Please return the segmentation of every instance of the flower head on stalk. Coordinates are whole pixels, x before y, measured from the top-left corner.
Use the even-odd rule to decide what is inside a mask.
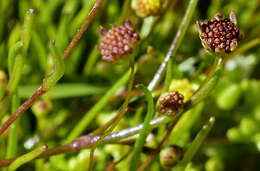
[[[184,96],[180,93],[177,91],[173,91],[169,92],[165,95],[160,98],[159,101],[159,105],[158,109],[161,114],[165,114],[170,115],[175,113],[181,108],[184,103],[183,100],[184,100]]]
[[[229,53],[231,52],[237,47],[238,43],[241,39],[241,33],[239,29],[236,25],[237,25],[237,21],[236,16],[234,12],[231,12],[229,18],[224,18],[224,15],[219,13],[215,14],[214,19],[206,20],[202,22],[197,21],[197,25],[199,30],[200,38],[203,46],[208,50],[212,52],[223,53]]]
[[[135,46],[140,39],[140,37],[136,30],[132,27],[130,21],[125,21],[124,25],[118,26],[112,26],[111,30],[107,30],[101,26],[100,33],[104,38],[98,48],[101,54],[104,61],[112,63],[118,61],[123,56],[129,55],[134,52],[133,51]]]
[[[151,16],[155,16],[159,14],[161,9],[162,4],[161,1],[162,0],[132,0],[132,7],[135,11],[138,16],[144,18]]]

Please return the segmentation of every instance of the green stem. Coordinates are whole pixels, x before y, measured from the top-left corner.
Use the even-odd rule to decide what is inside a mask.
[[[12,72],[11,77],[8,83],[8,89],[9,93],[13,93],[16,89],[18,85],[21,78],[21,76],[23,68],[24,62],[24,57],[20,54],[15,57],[15,60]]]
[[[207,75],[207,77],[197,90],[193,95],[189,101],[184,104],[183,110],[179,113],[177,114],[179,118],[179,115],[189,110],[208,96],[215,87],[218,79],[219,79],[221,70],[223,65],[223,60],[220,58],[216,58],[215,61],[215,65],[211,68],[211,72]],[[113,137],[113,142],[133,135],[137,133],[142,129],[143,125],[142,124],[135,127],[123,130],[116,133],[114,133],[108,136],[107,139],[110,139],[109,136]],[[177,116],[173,117],[162,116],[154,119],[150,122],[151,128],[153,128],[176,119]]]
[[[140,131],[139,136],[135,143],[133,151],[133,154],[130,163],[130,171],[135,171],[137,168],[140,161],[140,160],[142,149],[145,143],[145,140],[149,132],[150,128],[149,129],[150,125],[149,124],[152,119],[154,115],[154,104],[152,95],[147,88],[142,85],[139,85],[138,88],[140,88],[144,93],[146,97],[148,104],[148,108],[147,112],[143,125],[143,129]]]
[[[216,57],[214,66],[211,69],[210,73],[209,73],[207,78],[203,81],[200,87],[191,98],[191,100],[193,104],[194,105],[198,103],[208,95],[212,90],[212,89],[217,83],[223,67],[223,62],[222,58],[218,57]]]
[[[128,16],[130,10],[131,12],[131,6],[130,8],[131,0],[125,0],[124,3],[122,11],[120,17],[118,21],[119,24],[122,24],[126,19]]]
[[[167,64],[166,76],[165,79],[164,86],[164,90],[162,91],[166,92],[169,91],[170,86],[172,79],[172,60],[170,60]]]
[[[104,106],[107,105],[108,102],[110,98],[114,95],[116,91],[126,83],[130,76],[130,70],[128,70],[113,86],[110,90],[108,90],[104,96],[87,112],[81,120],[71,132],[65,142],[67,142],[67,143],[73,140],[79,136],[90,123],[95,117],[98,112],[101,111]]]
[[[189,110],[202,100],[209,95],[209,94],[214,88],[216,84],[211,84],[204,83],[200,87],[196,93],[192,96],[195,96],[183,105],[183,110],[174,117],[170,117],[164,116],[157,117],[150,121],[150,129],[154,128],[166,123],[170,122],[178,117],[183,113]],[[100,137],[92,134],[88,134],[77,139],[70,144],[67,144],[47,151],[40,156],[45,157],[61,153],[79,150],[85,148],[92,148],[96,146],[99,141]],[[128,128],[111,134],[105,137],[98,145],[102,145],[104,144],[117,142],[131,136],[135,135],[139,133],[139,131],[143,129],[143,123],[134,127]],[[213,66],[211,73],[213,74],[208,74],[206,80],[211,81],[216,79],[221,75],[213,73],[219,72],[223,63],[220,59],[216,58],[216,64],[218,64]],[[116,83],[117,86],[112,88],[109,92],[113,95],[116,90],[127,81],[130,75],[130,71],[128,71],[123,78]],[[75,128],[66,141],[70,141],[74,139],[84,130],[85,122],[79,127],[76,127],[77,131]],[[99,104],[95,107],[94,105],[95,111],[92,107],[93,112],[89,113],[94,117],[96,113],[103,107],[103,105],[107,104],[103,96],[103,100],[102,104]],[[4,160],[0,161],[0,166],[5,166],[13,162],[14,159],[10,159],[8,160]],[[207,91],[205,91],[206,95],[202,93],[204,89],[205,86]],[[89,120],[86,116],[82,120]],[[106,94],[107,98],[112,97],[110,96]],[[0,126],[0,133],[3,132]],[[4,126],[3,130],[5,130],[7,126]],[[116,89],[112,91],[113,88]],[[119,82],[121,82],[119,86]]]
[[[84,67],[84,71],[83,71],[85,75],[88,75],[86,76],[90,75],[91,72],[99,56],[100,56],[98,51],[97,48],[96,46],[95,49],[94,47],[87,59],[87,61]],[[100,39],[97,41],[100,42]]]
[[[19,118],[10,128],[8,138],[7,150],[6,154],[6,158],[10,158],[15,156],[17,152],[18,142],[18,136],[19,122]],[[19,106],[19,100],[16,94],[15,94],[13,95],[12,96],[12,110],[10,111],[15,112]]]
[[[43,152],[47,149],[47,146],[42,146],[26,154],[21,156],[14,161],[10,166],[9,169],[9,171],[14,171],[24,164],[36,158]]]
[[[52,99],[62,99],[67,98],[82,97],[90,95],[95,95],[104,93],[107,89],[106,87],[102,87],[89,84],[81,83],[59,83],[49,91],[47,92],[49,92],[48,96]],[[37,89],[41,85],[22,85],[18,87],[19,95],[20,98],[27,98],[31,96]]]
[[[18,41],[18,42],[11,46],[11,47],[8,54],[8,69],[9,75],[11,78],[12,80],[12,75],[14,68],[16,60],[16,56],[21,53],[22,47],[23,49],[23,43],[20,41]]]
[[[192,159],[198,150],[201,145],[202,144],[209,133],[213,126],[215,121],[215,117],[210,117],[210,118],[207,122],[202,128],[197,135],[194,140],[190,145],[185,153],[183,160],[176,166],[178,168],[176,169],[184,170],[187,165]]]
[[[260,38],[255,38],[257,39],[252,40],[249,42],[248,42],[240,47],[232,53],[229,55],[225,57],[225,61],[226,61],[233,58],[234,57],[245,52],[246,51],[252,48],[253,47],[258,46],[256,45],[260,44]]]
[[[130,64],[131,70],[130,79],[127,86],[127,96],[121,108],[116,116],[109,121],[103,126],[99,128],[95,131],[95,134],[98,134],[104,131],[103,135],[102,135],[91,150],[90,157],[89,170],[91,170],[92,169],[94,152],[96,148],[99,144],[101,142],[103,142],[104,138],[112,132],[124,115],[126,113],[128,104],[131,97],[131,92],[133,87],[135,71],[134,61],[133,58],[130,58]]]
[[[171,57],[176,55],[177,51],[179,48],[184,36],[187,31],[189,25],[196,7],[198,0],[190,0],[189,4],[184,17],[181,24],[180,25],[173,41],[166,55],[166,56],[160,66],[153,78],[148,87],[148,88],[150,91],[155,89],[157,87],[161,80],[163,76],[166,69],[167,64]]]
[[[135,68],[134,61],[135,60],[131,59],[131,71],[130,78],[129,82],[127,86],[127,96],[121,108],[118,113],[119,114],[115,117],[115,121],[114,118],[111,120],[114,120],[111,124],[109,128],[106,130],[104,134],[105,136],[112,132],[114,128],[115,128],[126,112],[127,111],[127,107],[131,98],[131,92],[133,88],[135,72]]]
[[[27,53],[31,39],[32,32],[34,20],[34,16],[35,12],[34,9],[29,9],[26,14],[25,17],[24,21],[23,30],[21,38],[21,40],[23,43],[24,44],[23,49],[23,55],[24,57],[28,54]]]
[[[60,78],[64,75],[65,69],[64,61],[60,56],[57,49],[56,50],[55,42],[52,42],[50,47],[52,54],[51,56],[53,60],[53,68],[52,73],[45,78],[43,80],[43,84],[42,82],[43,89],[48,90],[54,87]]]

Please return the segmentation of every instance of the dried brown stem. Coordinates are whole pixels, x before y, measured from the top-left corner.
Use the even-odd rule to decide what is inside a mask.
[[[4,133],[7,128],[19,117],[23,114],[23,112],[27,110],[32,104],[34,102],[43,94],[47,91],[45,90],[41,87],[29,98],[18,108],[16,112],[11,115],[8,120],[4,122],[5,123],[0,126],[0,135]]]
[[[68,57],[76,45],[79,40],[80,40],[84,33],[87,29],[89,25],[92,21],[96,15],[99,9],[104,1],[105,0],[98,0],[93,7],[84,23],[82,25],[79,30],[73,38],[65,50],[63,54],[62,58],[65,59]]]

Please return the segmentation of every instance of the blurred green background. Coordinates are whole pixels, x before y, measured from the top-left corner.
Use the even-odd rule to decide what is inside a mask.
[[[217,86],[208,99],[196,107],[182,119],[187,121],[191,118],[191,124],[183,128],[179,125],[180,129],[185,129],[185,133],[178,137],[172,136],[166,144],[170,145],[175,144],[185,148],[192,140],[210,115],[216,116],[216,123],[200,149],[186,170],[191,171],[204,170],[208,171],[235,170],[247,171],[260,170],[260,76],[259,49],[260,15],[260,2],[256,0],[200,0],[197,7],[190,26],[173,63],[173,72],[172,89],[183,89],[191,93],[205,77],[205,73],[215,59],[202,48],[194,21],[213,17],[216,12],[222,12],[227,18],[231,10],[236,12],[239,26],[244,36],[238,47],[245,46],[255,41],[258,45],[251,48],[242,53],[236,54],[226,61],[224,70]],[[97,47],[100,37],[98,32],[100,25],[110,29],[110,24],[118,24],[124,2],[120,0],[105,0],[98,14],[65,63],[66,67],[65,74],[56,86],[39,100],[20,120],[16,134],[18,145],[8,157],[12,157],[23,154],[42,144],[46,144],[51,148],[61,145],[83,116],[124,73],[127,69],[127,65],[119,65],[109,64],[101,61]],[[22,27],[26,11],[31,8],[36,9],[35,21],[31,34],[31,40],[21,75],[21,79],[17,91],[18,97],[21,103],[37,89],[45,75],[50,72],[52,64],[50,57],[49,42],[55,39],[58,52],[63,52],[69,42],[88,14],[96,0],[0,0],[0,83],[4,88],[8,77],[8,56],[13,45],[21,39]],[[186,9],[188,0],[174,0],[172,4],[161,18],[148,38],[143,42],[135,60],[139,67],[135,79],[135,84],[141,83],[147,85],[153,76],[164,57],[175,35]],[[18,170],[49,170],[54,171],[71,170],[75,171],[86,170],[88,166],[89,149],[77,152],[36,160],[23,166]],[[111,161],[116,161],[131,148],[125,145],[110,144],[98,148],[95,154],[94,170],[103,170]],[[99,112],[83,133],[88,133],[105,123],[113,116],[122,103],[125,96],[123,87],[110,100],[103,110]],[[145,111],[138,112],[139,108],[133,104],[133,110],[128,113],[117,127],[117,130],[137,125],[143,121]],[[7,159],[7,151],[9,132],[0,138],[0,159]],[[149,21],[138,18],[129,6],[128,17],[141,33],[142,23]],[[166,132],[167,127],[163,127],[154,130],[150,135],[154,138],[150,141],[153,147],[162,139],[162,132]],[[4,121],[12,111],[8,101],[5,106],[0,106],[0,124]],[[163,170],[157,158],[148,170]],[[125,170],[129,162],[129,158],[117,165],[117,170]],[[148,155],[143,154],[142,158],[143,162]],[[176,128],[172,133],[179,132]],[[158,91],[162,90],[159,85]]]

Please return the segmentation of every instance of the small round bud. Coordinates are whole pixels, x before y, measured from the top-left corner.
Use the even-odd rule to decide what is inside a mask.
[[[173,91],[168,93],[167,94],[159,99],[159,112],[162,114],[171,114],[176,112],[181,108],[183,104],[184,96],[177,91]]]
[[[210,51],[215,52],[222,53],[222,52],[226,53],[230,53],[232,51],[236,48],[238,43],[241,39],[241,34],[239,29],[236,25],[236,18],[234,12],[231,12],[230,17],[230,19],[224,19],[224,15],[219,13],[215,14],[215,19],[205,20],[203,23],[197,22],[197,24],[200,34],[200,38],[202,43],[204,47]]]
[[[7,83],[7,79],[8,81],[6,73],[4,71],[0,70],[0,84],[4,84]]]
[[[161,0],[133,0],[132,3],[132,7],[135,11],[138,16],[141,17],[145,18],[151,16],[155,16],[159,14],[161,7]]]
[[[50,112],[52,108],[52,104],[50,102],[42,101],[38,101],[32,106],[32,110],[35,115],[40,117],[41,116],[48,114]]]
[[[173,79],[171,82],[170,87],[170,91],[177,91],[181,93],[184,97],[184,102],[188,101],[193,94],[193,92],[192,85],[188,79]]]
[[[220,171],[224,170],[223,162],[218,157],[214,157],[212,158],[211,158],[206,162],[205,167],[206,171]]]
[[[160,164],[165,168],[170,168],[174,166],[181,160],[182,160],[183,156],[183,151],[181,147],[177,146],[169,146],[171,147],[167,147],[160,151]]]
[[[236,84],[233,84],[225,88],[223,88],[223,89],[218,96],[216,101],[219,108],[223,110],[229,110],[235,107],[238,103],[239,99],[241,95],[241,89],[240,85]]]
[[[7,85],[8,79],[6,73],[4,71],[0,70],[0,102],[3,97],[4,96]]]
[[[253,118],[247,117],[245,117],[241,119],[240,126],[241,133],[244,134],[244,135],[249,137],[254,135],[259,132],[260,127],[258,122],[252,117]]]
[[[227,137],[230,141],[235,142],[243,142],[247,139],[241,132],[239,128],[235,127],[231,128],[227,131]]]
[[[109,31],[102,27],[100,30],[100,34],[104,37],[101,43],[98,48],[102,56],[102,59],[107,62],[114,62],[119,61],[120,57],[131,54],[133,51],[133,49],[136,44],[140,39],[139,35],[134,28],[131,27],[131,25],[130,21],[126,21],[123,26],[112,26],[112,27]]]

